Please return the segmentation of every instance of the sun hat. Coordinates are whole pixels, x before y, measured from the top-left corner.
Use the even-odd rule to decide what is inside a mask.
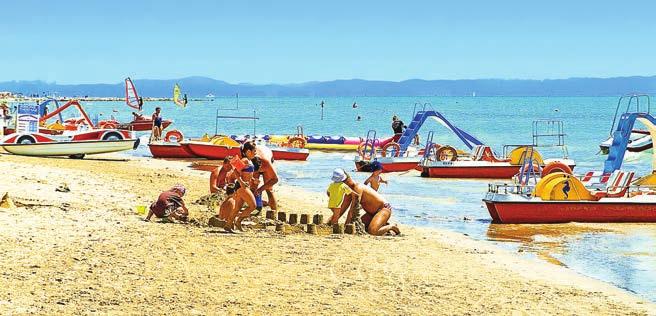
[[[346,172],[341,168],[336,168],[334,170],[331,178],[333,182],[343,182],[347,177]]]
[[[177,184],[173,186],[171,190],[180,192],[181,195],[184,195],[186,191],[186,188],[181,184]]]

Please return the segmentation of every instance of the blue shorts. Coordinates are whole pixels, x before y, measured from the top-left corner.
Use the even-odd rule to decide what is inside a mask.
[[[255,196],[256,204],[256,208],[261,210],[263,206],[262,195],[260,194],[261,195],[257,195]]]

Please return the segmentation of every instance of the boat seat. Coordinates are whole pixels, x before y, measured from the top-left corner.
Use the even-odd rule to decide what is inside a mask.
[[[635,172],[631,171],[630,172],[618,170],[616,170],[609,176],[606,183],[606,187],[604,191],[595,192],[593,195],[598,199],[606,197],[616,198],[621,197],[625,195],[634,177]]]
[[[601,171],[589,171],[582,177],[581,182],[585,185],[583,186],[589,187],[595,189],[600,189],[605,188],[609,178],[612,174],[605,174]]]
[[[473,160],[476,161],[502,162],[506,162],[510,160],[508,159],[498,159],[492,150],[491,147],[484,145],[478,145],[474,147],[473,154]]]

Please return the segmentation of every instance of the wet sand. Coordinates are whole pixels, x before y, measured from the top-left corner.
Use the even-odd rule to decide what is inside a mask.
[[[77,314],[81,313],[288,314],[342,313],[423,314],[535,313],[556,314],[656,314],[655,305],[608,284],[579,275],[567,269],[541,261],[527,259],[456,233],[401,226],[403,237],[282,235],[270,230],[253,230],[237,235],[230,235],[204,225],[212,214],[205,206],[190,203],[207,193],[208,173],[187,168],[190,163],[136,158],[119,159],[115,156],[104,156],[99,160],[46,159],[0,155],[0,194],[7,192],[20,206],[12,209],[1,209],[0,256],[4,276],[0,281],[0,310],[6,313]],[[181,182],[188,188],[187,200],[194,224],[164,224],[144,221],[135,212],[135,205],[148,205],[160,191]],[[324,195],[282,186],[277,189],[282,211],[313,214],[320,209],[326,217]],[[57,192],[64,183],[71,192]]]

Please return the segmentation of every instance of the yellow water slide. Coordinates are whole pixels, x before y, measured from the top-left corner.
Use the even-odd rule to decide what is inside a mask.
[[[511,151],[508,158],[510,159],[510,164],[515,165],[522,165],[525,159],[531,157],[532,152],[532,159],[540,165],[544,164],[541,154],[534,148],[529,146],[521,146],[516,148]]]
[[[538,197],[546,201],[591,201],[596,199],[577,177],[566,173],[558,172],[547,175],[537,183],[534,191],[533,196]]]

